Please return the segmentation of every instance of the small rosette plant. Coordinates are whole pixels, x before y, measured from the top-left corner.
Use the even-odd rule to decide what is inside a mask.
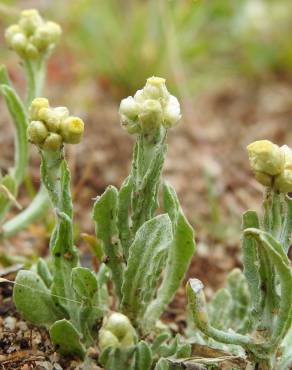
[[[187,291],[191,313],[196,327],[201,331],[200,340],[218,348],[227,348],[234,353],[245,355],[255,368],[265,370],[278,368],[284,370],[287,364],[292,362],[291,349],[289,345],[291,340],[292,306],[292,272],[290,262],[287,254],[291,244],[292,226],[291,220],[292,214],[292,201],[287,192],[292,191],[291,172],[291,165],[292,151],[287,145],[280,147],[267,140],[251,143],[247,148],[251,167],[257,180],[266,187],[263,201],[264,215],[260,218],[255,211],[249,210],[243,216],[243,227],[242,246],[244,270],[244,275],[237,270],[230,274],[227,287],[219,291],[215,296],[212,301],[206,304],[202,284],[198,279],[191,279],[187,286]],[[231,278],[236,274],[237,278]]]
[[[112,339],[111,346],[101,352],[101,358],[106,369],[118,369],[122,359],[130,359],[134,350],[135,363],[145,357],[144,367],[135,367],[141,369],[150,369],[160,357],[190,355],[190,347],[178,337],[172,342],[169,333],[157,333],[156,325],[161,315],[179,287],[195,250],[194,233],[183,213],[174,189],[166,182],[161,187],[161,176],[167,148],[166,142],[168,129],[177,124],[181,117],[178,100],[168,92],[163,78],[153,77],[148,79],[144,88],[131,97],[122,100],[119,111],[122,125],[128,133],[136,135],[131,171],[119,190],[113,186],[109,186],[106,190],[95,202],[93,213],[96,229],[97,240],[101,243],[105,262],[110,271],[115,291],[115,309],[127,316],[136,331],[137,337],[137,346],[122,350],[116,339],[106,331],[101,331],[99,342],[102,350],[106,341]],[[163,214],[157,214],[159,206],[157,197],[162,189],[163,207]],[[155,345],[151,343],[151,338],[158,341]],[[140,341],[148,337],[150,341]]]
[[[41,180],[48,193],[56,215],[56,224],[50,242],[50,261],[39,260],[36,266],[29,271],[22,270],[17,274],[15,288],[13,294],[16,307],[25,319],[35,324],[48,328],[53,342],[63,354],[76,355],[83,358],[86,351],[86,347],[92,344],[97,336],[97,326],[102,317],[107,297],[104,286],[106,279],[106,271],[101,268],[98,276],[86,268],[80,267],[78,253],[73,241],[73,225],[72,202],[70,190],[70,175],[64,155],[64,143],[77,143],[81,140],[84,129],[84,122],[79,118],[70,116],[66,107],[50,108],[48,100],[43,98],[36,98],[32,103],[29,110],[31,120],[28,126],[28,135],[31,141],[39,147],[41,158]],[[32,302],[35,307],[31,309]]]

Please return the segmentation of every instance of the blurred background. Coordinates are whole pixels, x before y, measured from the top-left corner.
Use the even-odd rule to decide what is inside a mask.
[[[93,232],[91,213],[93,198],[100,194],[109,183],[119,186],[129,169],[133,140],[120,128],[118,115],[119,99],[132,94],[144,85],[146,78],[153,75],[165,77],[170,91],[178,96],[182,104],[183,121],[169,133],[169,149],[165,169],[165,177],[175,186],[187,216],[196,229],[198,246],[190,274],[198,277],[213,289],[221,285],[227,271],[241,264],[239,248],[241,213],[248,208],[260,209],[262,187],[250,175],[245,146],[256,139],[269,139],[281,144],[292,144],[292,0],[78,0],[4,1],[0,2],[0,58],[8,67],[10,75],[20,92],[24,92],[25,82],[17,56],[6,47],[3,36],[4,28],[17,20],[20,9],[36,7],[44,17],[60,23],[63,29],[62,39],[50,60],[45,93],[54,105],[66,105],[74,114],[83,116],[86,123],[86,135],[81,145],[68,148],[73,179],[76,219],[76,238],[81,249],[86,250],[86,246],[79,237],[80,232]],[[33,226],[5,244],[6,252],[30,254],[32,250],[45,254],[50,224],[47,219],[47,228],[41,223]],[[13,158],[13,129],[1,97],[0,134],[0,168],[8,168]],[[38,160],[32,147],[33,157],[31,194],[39,185]],[[30,201],[24,190],[20,203],[24,205]]]

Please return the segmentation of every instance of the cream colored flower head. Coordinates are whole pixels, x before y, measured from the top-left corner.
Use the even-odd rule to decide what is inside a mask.
[[[145,87],[141,90],[138,90],[134,96],[135,97],[129,96],[121,101],[119,112],[122,126],[131,134],[136,133],[150,133],[156,131],[161,125],[167,129],[176,125],[181,118],[180,105],[176,97],[170,94],[166,88],[165,79],[158,77],[152,77],[147,80]]]
[[[69,110],[65,107],[58,107],[54,108],[50,107],[49,102],[46,98],[35,98],[32,102],[29,111],[29,117],[30,121],[27,130],[28,139],[33,143],[37,145],[42,149],[54,151],[60,150],[64,143],[72,144],[76,144],[80,142],[83,136],[84,130],[84,122],[79,117],[71,116],[69,114]]]
[[[257,181],[266,186],[275,188],[273,189],[283,193],[292,192],[292,150],[286,145],[281,147],[267,140],[260,140],[252,143],[247,146],[248,154],[251,167],[254,172]]]
[[[21,58],[28,59],[35,59],[50,52],[58,42],[62,32],[61,28],[57,23],[49,21],[45,21],[40,15],[36,9],[28,9],[21,12],[20,18],[17,24],[14,24],[7,28],[5,32],[5,38],[8,45],[19,54]]]
[[[104,318],[102,327],[99,332],[99,346],[101,350],[103,350],[110,346],[117,347],[125,348],[133,346],[135,343],[136,335],[135,330],[131,324],[129,319],[124,315],[120,313],[114,312],[108,317]]]

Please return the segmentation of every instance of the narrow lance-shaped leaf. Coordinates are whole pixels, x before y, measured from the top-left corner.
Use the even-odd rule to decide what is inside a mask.
[[[206,335],[218,341],[223,343],[240,345],[246,348],[248,348],[253,345],[252,340],[247,336],[239,334],[227,332],[215,328],[210,325],[208,317],[205,299],[205,296],[203,292],[203,285],[201,281],[197,279],[190,279],[187,285],[186,291],[187,291],[188,302],[190,307],[191,313],[197,327]]]
[[[121,245],[122,246],[124,255],[127,260],[128,257],[128,252],[131,242],[131,235],[129,221],[129,214],[131,203],[131,199],[133,186],[133,182],[132,175],[129,175],[123,183],[119,192],[118,199],[118,216],[117,220]]]
[[[286,194],[285,201],[285,206],[283,210],[284,213],[283,218],[282,230],[280,238],[281,245],[283,245],[283,247],[286,253],[287,253],[292,241],[292,198],[291,198],[287,195]]]
[[[243,233],[242,240],[242,249],[243,255],[244,273],[249,287],[252,303],[253,309],[252,314],[254,326],[258,323],[259,318],[263,311],[264,297],[264,293],[262,290],[262,277],[260,271],[260,260],[256,244],[254,238],[247,234]],[[255,228],[259,228],[259,222],[258,217],[256,212],[249,210],[243,214],[242,229],[244,230],[251,227]]]
[[[162,267],[161,263],[166,254],[168,246],[172,238],[172,230],[169,216],[164,214],[155,217],[147,222],[139,229],[133,242],[129,250],[129,256],[127,266],[125,270],[122,291],[123,296],[122,303],[122,309],[132,321],[137,321],[137,315],[143,315],[148,304],[155,293]]]
[[[17,185],[14,179],[14,177],[9,174],[1,178],[0,176],[0,222],[2,221],[9,210],[9,209],[11,205],[11,200],[10,198],[15,196],[17,191]]]
[[[208,305],[208,312],[210,319],[210,324],[218,329],[225,329],[230,319],[230,313],[232,305],[232,298],[230,293],[227,289],[223,288],[216,292],[212,299]]]
[[[17,94],[13,88],[7,85],[1,85],[1,91],[5,98],[6,103],[11,116],[15,125],[16,132],[15,147],[15,162],[14,167],[12,172],[16,182],[18,185],[22,182],[26,172],[28,160],[28,147],[26,133],[27,123],[27,118],[25,109],[20,99]]]
[[[93,213],[93,219],[95,223],[97,238],[101,240],[103,245],[104,253],[106,255],[107,265],[110,268],[117,295],[121,299],[121,289],[123,273],[123,256],[118,233],[117,222],[118,200],[118,192],[116,188],[110,185],[103,194],[95,202]]]
[[[195,247],[194,232],[191,226],[188,222],[181,208],[175,191],[171,185],[166,183],[164,186],[164,208],[167,212],[172,222],[173,233],[174,237],[169,247],[167,263],[162,283],[158,291],[156,299],[150,304],[145,314],[145,317],[150,326],[160,317],[166,306],[171,301],[179,286],[189,266],[192,257],[195,251]]]
[[[144,341],[140,341],[137,345],[136,347],[135,362],[135,370],[149,370],[151,369],[152,361],[152,354],[151,349],[148,344]]]
[[[250,296],[246,279],[240,269],[235,268],[228,274],[227,281],[227,288],[231,294],[232,298],[232,307],[230,313],[230,321],[233,325],[232,328],[237,328],[239,330],[240,327],[244,327],[247,325],[246,320],[249,319],[250,300]]]
[[[287,333],[291,326],[292,320],[292,296],[291,292],[292,282],[292,272],[289,264],[289,260],[282,247],[277,240],[273,238],[273,236],[266,232],[256,229],[248,229],[244,232],[253,236],[257,240],[261,247],[265,249],[274,266],[278,273],[279,281],[280,279],[281,295],[280,304],[277,313],[273,331],[267,347],[271,349],[276,349],[280,342]]]

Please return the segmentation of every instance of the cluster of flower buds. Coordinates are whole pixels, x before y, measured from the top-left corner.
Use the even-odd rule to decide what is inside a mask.
[[[57,23],[49,21],[44,21],[36,9],[31,9],[29,10],[25,10],[21,12],[21,16],[18,23],[12,25],[6,29],[5,36],[8,45],[13,49],[23,58],[30,59],[34,59],[51,51],[58,41],[62,32],[61,28]]]
[[[167,129],[177,124],[181,117],[180,105],[176,97],[170,94],[167,89],[165,83],[165,79],[157,77],[152,77],[147,80],[145,87],[141,90],[138,90],[134,96],[135,97],[130,96],[122,100],[121,102],[119,111],[122,125],[130,134],[139,133],[150,133],[155,131],[162,125]]]
[[[116,312],[107,317],[104,318],[102,327],[99,332],[99,346],[102,351],[108,347],[112,346],[113,347],[118,347],[125,348],[130,347],[135,344],[135,340],[136,336],[135,331],[128,318],[124,315]]]
[[[67,107],[59,107],[53,108],[49,106],[49,101],[45,98],[35,98],[32,102],[29,111],[29,117],[30,121],[27,129],[27,133],[29,141],[37,145],[41,148],[45,150],[57,151],[62,147],[63,143],[76,144],[81,141],[84,131],[84,122],[78,117],[70,116]]]
[[[248,154],[251,167],[255,174],[257,181],[266,186],[275,188],[273,189],[283,193],[292,192],[292,150],[286,145],[281,147],[267,140],[262,140],[260,141],[255,141],[247,146]]]

